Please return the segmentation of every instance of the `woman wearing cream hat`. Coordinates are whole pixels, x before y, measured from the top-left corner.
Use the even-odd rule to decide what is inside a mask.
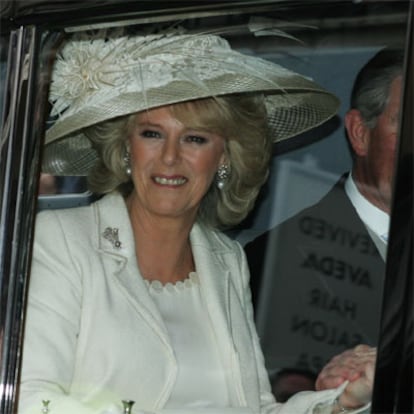
[[[87,175],[90,189],[103,197],[86,207],[40,213],[37,217],[18,413],[95,414],[122,413],[122,400],[127,412],[142,413],[329,413],[339,409],[335,402],[347,383],[336,389],[295,396],[283,405],[273,400],[252,316],[247,265],[241,246],[216,230],[237,224],[250,212],[260,187],[266,181],[272,141],[283,140],[320,124],[335,114],[339,101],[314,82],[273,63],[236,52],[220,37],[209,35],[170,35],[87,37],[69,40],[55,63],[50,96],[55,122],[46,135],[43,171],[60,175]]]

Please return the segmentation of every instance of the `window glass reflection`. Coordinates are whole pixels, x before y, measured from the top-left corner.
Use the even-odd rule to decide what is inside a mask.
[[[240,230],[237,237],[244,242],[250,265],[257,326],[270,376],[273,381],[275,394],[284,393],[287,386],[292,392],[302,390],[309,377],[316,376],[329,359],[338,353],[362,343],[377,346],[383,290],[394,165],[398,133],[404,57],[403,40],[390,45],[384,38],[384,44],[365,48],[352,48],[318,52],[305,57],[304,72],[314,68],[314,76],[329,85],[343,100],[339,123],[331,134],[317,142],[274,159],[272,173],[263,198],[248,228]],[[323,133],[327,124],[309,134]],[[357,74],[368,61],[369,63],[355,82]],[[352,87],[356,82],[355,91],[351,96]],[[352,171],[351,179],[346,171]]]
[[[386,241],[379,239],[387,229],[387,220],[379,218],[385,230],[378,234],[376,223],[371,229],[371,210],[365,218],[355,212],[354,202],[350,194],[360,191],[355,183],[348,180],[347,172],[351,170],[354,161],[346,137],[345,124],[350,106],[351,89],[357,74],[364,64],[385,46],[401,46],[403,42],[402,29],[385,31],[379,37],[375,29],[361,44],[359,36],[336,31],[334,40],[330,38],[331,29],[322,27],[322,32],[316,40],[311,36],[300,45],[293,41],[271,36],[246,40],[242,35],[229,37],[230,43],[248,53],[266,58],[312,78],[324,87],[341,98],[342,104],[337,116],[308,132],[275,146],[269,176],[253,212],[243,224],[227,232],[245,247],[250,263],[255,319],[274,393],[280,402],[299,390],[313,389],[317,374],[333,355],[362,343],[377,345],[386,253]],[[85,177],[63,177],[41,174],[39,188],[39,209],[70,207],[91,203],[92,197],[88,191]],[[365,144],[381,133],[375,124],[360,125],[358,131],[366,135]],[[398,106],[400,90],[396,92],[390,83],[385,102]],[[368,164],[384,164],[381,152],[372,151]],[[114,247],[119,240],[110,226],[109,234]],[[318,208],[309,207],[327,198],[331,200]],[[390,116],[395,122],[399,112],[394,110]],[[279,231],[262,236],[277,225]],[[378,123],[386,108],[383,108],[376,116]],[[377,205],[378,209],[388,216],[388,212]],[[193,22],[198,30],[203,23]]]

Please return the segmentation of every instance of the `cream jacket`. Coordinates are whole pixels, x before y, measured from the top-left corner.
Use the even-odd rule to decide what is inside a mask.
[[[133,236],[127,211],[123,200],[119,195],[111,194],[87,207],[41,212],[37,218],[24,347],[19,413],[41,413],[42,400],[50,400],[50,414],[99,414],[120,412],[121,400],[135,400],[134,413],[269,413],[292,414],[311,413],[319,403],[331,403],[341,390],[301,394],[285,404],[276,404],[271,393],[253,320],[246,260],[241,246],[220,233],[196,224],[191,231],[190,238],[201,290],[215,331],[224,366],[229,374],[227,379],[233,407],[228,409],[180,410],[162,410],[168,399],[177,374],[177,365],[166,329],[158,311],[147,292],[146,286],[137,266]]]

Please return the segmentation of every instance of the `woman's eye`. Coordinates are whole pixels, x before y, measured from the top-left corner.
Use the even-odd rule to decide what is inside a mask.
[[[160,138],[161,136],[162,135],[158,132],[153,130],[144,130],[140,132],[140,135],[145,138]]]
[[[186,137],[186,141],[193,143],[200,144],[205,144],[203,143],[207,142],[207,138],[201,136],[191,135]]]

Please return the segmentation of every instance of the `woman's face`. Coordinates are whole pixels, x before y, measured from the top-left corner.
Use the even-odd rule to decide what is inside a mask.
[[[168,107],[162,107],[139,113],[136,117],[129,138],[129,148],[131,155],[131,166],[134,189],[131,200],[147,213],[161,217],[180,218],[184,217],[190,220],[194,220],[201,201],[211,185],[218,167],[225,161],[224,151],[225,139],[221,136],[206,130],[194,129],[183,124],[174,117]]]

